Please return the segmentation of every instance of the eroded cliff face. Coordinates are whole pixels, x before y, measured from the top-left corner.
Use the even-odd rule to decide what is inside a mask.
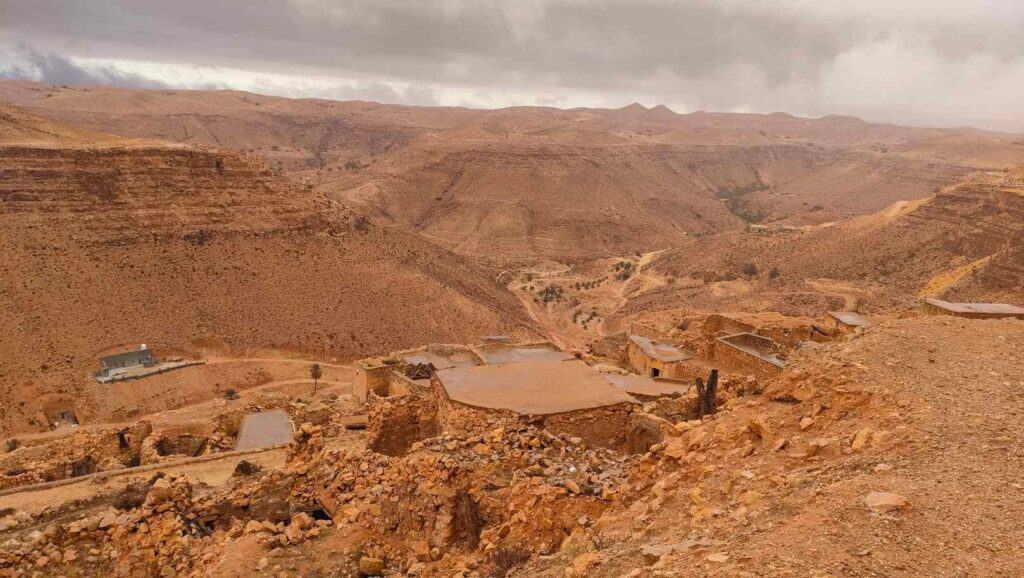
[[[494,261],[528,262],[539,258],[572,261],[662,249],[682,243],[688,236],[742,229],[748,224],[790,219],[796,223],[819,223],[880,210],[898,200],[927,197],[935,188],[957,180],[966,171],[961,167],[933,165],[905,158],[795,144],[731,145],[702,146],[641,143],[625,145],[575,145],[533,142],[513,144],[460,141],[420,141],[403,150],[401,158],[372,167],[379,194],[373,198],[386,216],[459,252]]]
[[[933,296],[977,301],[1018,302],[1024,300],[1024,285],[1021,274],[1024,258],[1020,248],[1024,239],[1024,198],[1017,171],[976,174],[921,201],[898,203],[878,213],[817,228],[770,232],[740,231],[689,241],[657,257],[648,270],[664,282],[650,290],[633,296],[619,315],[628,316],[681,307],[702,308],[772,309],[793,314],[818,315],[830,308],[862,306],[871,312],[916,307],[923,297]],[[753,275],[743,273],[750,264]]]
[[[273,167],[345,205],[358,206],[459,253],[495,264],[532,264],[540,260],[578,261],[668,248],[684,242],[687,236],[741,229],[746,223],[780,221],[796,225],[817,224],[875,212],[899,200],[922,198],[962,177],[971,167],[1024,161],[1024,149],[995,134],[877,125],[850,118],[801,119],[788,115],[676,114],[666,109],[637,106],[614,110],[524,107],[496,110],[392,106],[372,103],[281,99],[239,92],[165,91],[54,87],[39,84],[0,82],[0,101],[15,103],[49,119],[132,138],[158,138],[197,146],[215,146],[258,155]]]
[[[103,393],[90,378],[100,353],[145,342],[160,351],[242,351],[259,348],[306,351],[329,357],[360,356],[431,341],[468,341],[493,333],[529,334],[519,303],[495,281],[495,273],[419,238],[376,223],[324,200],[243,155],[173,146],[129,146],[96,148],[8,146],[0,150],[0,240],[5,256],[0,268],[0,322],[1,388],[22,402],[4,410],[3,431],[43,428],[36,401],[41,396],[80,392],[84,406]]]

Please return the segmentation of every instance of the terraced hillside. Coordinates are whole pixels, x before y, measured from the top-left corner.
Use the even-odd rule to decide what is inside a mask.
[[[91,379],[98,357],[116,348],[148,343],[160,354],[274,349],[305,352],[324,357],[355,357],[430,341],[471,341],[490,333],[532,334],[518,302],[496,280],[496,273],[419,238],[377,223],[291,183],[256,160],[239,154],[176,145],[142,144],[67,146],[52,143],[38,146],[21,144],[0,146],[0,244],[5,248],[0,270],[0,352],[0,396],[19,400],[0,409],[0,432],[45,428],[39,409],[51,398],[70,399],[80,418],[96,417],[96,399],[132,385],[98,386]]]
[[[975,169],[1024,164],[1024,148],[1014,136],[973,130],[910,128],[868,123],[850,117],[798,118],[785,114],[677,114],[664,107],[630,106],[615,110],[520,107],[496,110],[394,106],[373,103],[283,99],[233,91],[132,90],[94,87],[61,87],[21,82],[0,82],[0,102],[9,102],[56,121],[131,138],[151,138],[244,151],[264,158],[271,166],[338,201],[481,261],[516,266],[541,260],[577,261],[664,249],[691,235],[742,229],[748,222],[782,222],[799,225],[818,224],[876,212],[897,201],[924,198]]]

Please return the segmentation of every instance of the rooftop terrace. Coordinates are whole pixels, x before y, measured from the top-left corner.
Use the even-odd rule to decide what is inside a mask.
[[[437,377],[451,400],[475,407],[512,411],[521,414],[540,415],[561,413],[625,403],[636,403],[635,399],[624,390],[613,385],[601,375],[585,364],[574,359],[561,361],[536,361],[532,363],[510,363],[486,366],[451,368],[438,371]]]
[[[574,356],[547,344],[530,344],[526,345],[486,345],[478,349],[479,354],[487,365],[499,365],[515,363],[542,363],[573,360]]]

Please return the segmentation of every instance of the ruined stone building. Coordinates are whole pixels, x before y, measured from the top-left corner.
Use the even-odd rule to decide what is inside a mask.
[[[367,403],[368,444],[376,451],[392,455],[403,455],[415,442],[442,434],[477,435],[502,427],[514,428],[526,424],[578,438],[588,445],[641,453],[662,437],[658,426],[635,410],[643,401],[661,398],[677,399],[689,394],[689,386],[635,375],[607,375],[546,343],[511,345],[486,344],[478,347],[436,345],[357,362],[357,390]],[[408,369],[427,366],[436,368],[428,379],[417,370],[411,379]]]

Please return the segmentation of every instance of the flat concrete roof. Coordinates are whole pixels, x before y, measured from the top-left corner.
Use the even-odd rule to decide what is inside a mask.
[[[482,408],[508,410],[521,414],[546,415],[602,407],[622,403],[636,403],[635,399],[623,390],[612,385],[600,374],[582,362],[574,359],[567,361],[543,361],[439,370],[436,375],[451,400],[468,405]]]
[[[562,351],[550,345],[543,344],[535,345],[506,346],[498,345],[487,345],[478,349],[480,355],[488,365],[500,365],[514,363],[544,363],[570,360],[575,359],[573,355]]]
[[[628,338],[635,344],[649,357],[667,363],[689,360],[694,358],[694,354],[684,349],[668,344],[656,342],[646,337],[637,335],[632,335]]]
[[[846,311],[829,311],[828,314],[842,323],[851,326],[865,327],[870,326],[870,322],[861,316],[859,313]]]
[[[603,378],[613,385],[631,394],[652,397],[661,397],[687,394],[689,390],[689,385],[663,381],[633,374],[622,375],[618,374],[602,374]]]
[[[949,302],[937,299],[930,298],[925,301],[932,305],[952,312],[961,313],[971,313],[1001,315],[1024,315],[1024,308],[1014,305],[998,303],[961,303]]]
[[[422,364],[431,363],[437,369],[444,369],[454,367],[467,367],[479,365],[478,359],[469,351],[457,351],[447,355],[437,353],[429,351],[422,351],[404,354],[400,356],[406,362],[412,364]]]
[[[256,449],[289,443],[293,434],[293,427],[290,417],[281,409],[247,415],[243,420],[235,449],[240,450]]]

